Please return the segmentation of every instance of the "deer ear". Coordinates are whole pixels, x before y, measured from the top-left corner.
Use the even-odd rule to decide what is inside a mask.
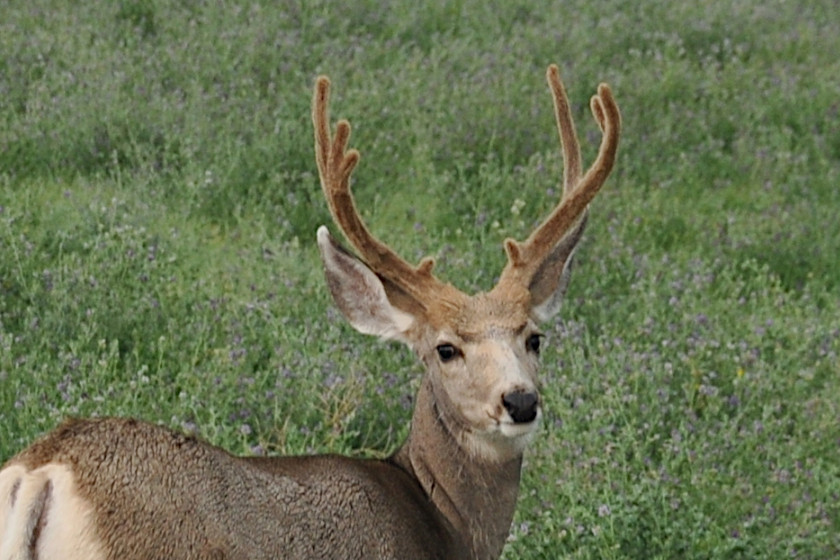
[[[372,334],[388,339],[406,340],[405,334],[416,321],[413,316],[394,307],[388,299],[382,281],[368,266],[342,248],[332,237],[324,225],[317,230],[317,240],[329,289],[337,306],[345,317],[355,329],[364,334]]]
[[[587,210],[579,221],[559,242],[547,255],[545,259],[538,268],[529,286],[532,305],[532,313],[538,322],[545,322],[551,319],[560,309],[562,300],[570,281],[574,252],[583,234],[586,225],[588,214]]]

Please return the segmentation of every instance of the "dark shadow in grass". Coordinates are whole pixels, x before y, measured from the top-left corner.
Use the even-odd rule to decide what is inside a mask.
[[[835,254],[829,255],[819,248],[805,246],[781,245],[774,245],[770,243],[765,243],[760,245],[753,245],[739,249],[736,253],[738,260],[753,260],[761,265],[765,265],[770,273],[778,278],[781,285],[786,291],[801,292],[808,285],[819,284],[831,293],[838,289],[838,277],[840,270]]]

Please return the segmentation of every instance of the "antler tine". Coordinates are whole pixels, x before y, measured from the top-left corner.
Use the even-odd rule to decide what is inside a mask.
[[[438,282],[431,274],[435,261],[427,256],[414,268],[371,233],[360,216],[350,189],[350,177],[360,158],[359,151],[347,148],[351,130],[348,120],[341,120],[337,123],[334,138],[330,135],[328,110],[330,82],[326,76],[319,76],[316,81],[312,105],[312,118],[314,127],[316,160],[323,192],[327,200],[332,217],[361,258],[378,275],[389,280],[421,302],[429,289],[433,289]]]
[[[548,218],[522,243],[509,238],[504,242],[509,261],[503,276],[514,274],[527,284],[549,252],[585,215],[589,204],[605,182],[614,165],[619,139],[621,123],[620,113],[608,85],[603,83],[599,85],[597,94],[591,98],[590,108],[603,134],[598,154],[594,163],[581,178],[580,149],[565,92],[556,65],[550,65],[547,72],[547,79],[553,94],[557,124],[564,155],[564,192],[561,201]]]
[[[563,150],[564,172],[563,192],[564,196],[569,192],[580,179],[581,171],[581,151],[565,88],[560,78],[558,67],[553,64],[548,67],[546,77],[552,92],[555,111],[555,117],[561,145]]]

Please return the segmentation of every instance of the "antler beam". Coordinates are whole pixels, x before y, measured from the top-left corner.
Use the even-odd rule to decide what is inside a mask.
[[[563,196],[560,203],[544,222],[522,243],[509,238],[504,242],[509,261],[501,277],[512,277],[527,286],[546,256],[585,216],[588,205],[603,185],[612,169],[616,158],[621,122],[620,114],[609,87],[603,83],[598,86],[598,94],[591,98],[590,108],[603,134],[597,158],[582,178],[580,148],[566,93],[556,65],[549,65],[546,75],[554,100],[555,114],[564,160],[564,173]]]
[[[325,76],[319,76],[316,81],[312,105],[312,117],[315,135],[315,151],[322,189],[327,200],[332,217],[361,258],[377,275],[389,281],[418,302],[422,304],[443,284],[432,275],[434,260],[430,257],[423,258],[416,268],[403,259],[371,233],[358,212],[350,187],[350,177],[360,158],[359,151],[347,148],[351,130],[349,121],[341,120],[336,124],[335,136],[331,138],[328,112],[330,80]]]

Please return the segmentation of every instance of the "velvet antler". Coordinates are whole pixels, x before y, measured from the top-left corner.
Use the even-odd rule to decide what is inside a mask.
[[[564,172],[563,195],[560,203],[542,224],[533,231],[526,241],[521,243],[509,238],[505,241],[508,263],[501,276],[500,283],[513,282],[528,287],[536,273],[543,264],[549,254],[586,216],[588,205],[603,185],[612,169],[615,161],[620,133],[620,114],[609,87],[603,83],[598,86],[598,94],[591,98],[590,108],[603,134],[597,158],[582,178],[580,148],[565,90],[556,65],[550,65],[546,75],[553,96],[556,120],[564,157]]]
[[[330,136],[328,110],[330,82],[326,76],[319,76],[316,81],[312,105],[312,117],[315,134],[315,152],[322,188],[334,220],[364,262],[379,276],[393,285],[387,287],[397,289],[410,297],[422,306],[442,288],[452,289],[432,276],[434,261],[431,257],[423,258],[416,268],[403,259],[371,233],[358,212],[350,187],[350,177],[360,158],[359,151],[347,148],[351,130],[349,121],[341,120],[337,123],[334,138]]]
[[[567,266],[585,224],[588,205],[605,182],[615,162],[620,131],[620,113],[607,84],[600,85],[590,104],[592,112],[603,133],[598,155],[592,166],[581,177],[581,152],[567,97],[556,65],[550,65],[547,71],[547,80],[553,96],[555,114],[564,160],[563,195],[559,204],[543,223],[523,243],[510,239],[504,240],[508,261],[495,290],[513,298],[527,290],[532,304],[537,308],[560,292],[568,272]],[[393,303],[400,308],[426,311],[436,303],[446,306],[462,300],[463,293],[432,276],[434,260],[426,256],[415,268],[371,234],[358,212],[350,187],[350,177],[360,158],[358,150],[348,148],[350,125],[345,119],[337,122],[334,138],[330,132],[328,108],[330,83],[328,77],[320,76],[316,81],[312,105],[312,116],[315,133],[315,149],[321,184],[333,218],[366,265],[383,280],[384,287]]]

